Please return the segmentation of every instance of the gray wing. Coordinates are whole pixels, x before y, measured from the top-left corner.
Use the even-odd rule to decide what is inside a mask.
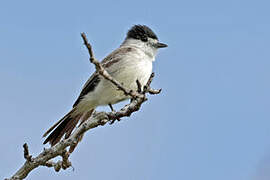
[[[137,51],[137,49],[133,47],[121,47],[117,49],[110,54],[102,60],[102,64],[105,69],[110,67],[113,64],[117,62],[121,59],[127,55],[128,55],[132,52]]]
[[[81,100],[85,95],[94,90],[97,85],[100,81],[100,78],[98,74],[96,73],[94,73],[88,80],[85,84],[79,96],[73,105],[73,108],[76,107],[76,106]]]
[[[123,56],[128,54],[133,51],[136,51],[136,49],[131,47],[122,47],[124,48],[119,48],[114,51],[102,60],[102,62],[101,62],[104,68],[107,69],[108,73],[110,73],[110,71],[109,70],[112,65],[115,64],[123,59]],[[100,77],[96,71],[87,81],[83,87],[83,88],[79,96],[75,102],[73,106],[73,108],[82,100],[85,95],[92,91],[93,91],[100,81],[101,80]]]

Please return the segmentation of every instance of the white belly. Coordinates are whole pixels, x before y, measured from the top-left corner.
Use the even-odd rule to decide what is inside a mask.
[[[137,78],[142,85],[142,89],[147,82],[152,72],[152,62],[148,60],[142,60],[138,62],[131,61],[127,61],[123,66],[119,67],[118,71],[110,73],[111,76],[119,82],[122,83],[125,88],[132,90],[137,90],[137,86],[136,79],[137,81]],[[129,98],[129,97],[124,95],[124,94],[121,90],[117,90],[116,86],[107,80],[103,78],[101,78],[101,80],[93,92],[87,94],[83,99],[79,106],[80,106],[80,111],[82,111],[96,107],[102,105],[114,104]]]

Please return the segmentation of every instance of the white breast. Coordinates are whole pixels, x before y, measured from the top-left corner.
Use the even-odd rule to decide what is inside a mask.
[[[111,76],[119,82],[123,84],[123,86],[129,89],[137,90],[137,86],[136,79],[141,83],[142,87],[146,84],[152,72],[152,59],[144,53],[140,51],[126,56],[121,61],[120,59],[119,63],[115,63],[113,68],[107,70]],[[115,87],[110,81],[101,78],[101,80],[93,92],[87,94],[82,101],[80,105],[82,109],[89,108],[93,108],[97,106],[102,105],[114,104],[118,102],[130,98],[125,96],[123,92]]]

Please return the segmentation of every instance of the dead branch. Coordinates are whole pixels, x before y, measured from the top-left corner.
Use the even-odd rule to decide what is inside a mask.
[[[70,153],[66,149],[75,145],[79,142],[81,136],[87,131],[91,129],[95,128],[99,126],[103,126],[108,122],[112,123],[116,120],[120,120],[120,118],[124,117],[128,117],[134,112],[138,111],[143,103],[147,100],[146,95],[147,93],[152,94],[158,94],[162,90],[155,90],[150,88],[150,85],[154,76],[153,72],[147,83],[143,88],[143,91],[141,91],[141,84],[137,80],[138,91],[133,91],[126,88],[122,86],[122,84],[118,82],[110,76],[108,72],[103,68],[100,62],[95,59],[92,47],[88,42],[85,33],[82,33],[81,35],[85,45],[87,47],[90,58],[90,62],[94,64],[98,73],[111,82],[120,90],[131,97],[132,101],[127,105],[118,111],[106,112],[94,112],[92,116],[83,123],[76,129],[74,131],[70,137],[62,140],[55,145],[47,149],[44,149],[40,154],[33,158],[29,153],[28,145],[26,143],[23,145],[24,151],[24,157],[26,161],[18,171],[11,177],[5,180],[20,180],[26,178],[29,173],[36,168],[40,166],[53,167],[56,172],[60,171],[62,169],[64,170],[72,166],[69,160]],[[56,162],[55,163],[52,159],[60,155],[63,159]]]
[[[23,146],[24,150],[24,159],[25,157],[26,161],[30,161],[31,162],[32,161],[32,157],[29,153],[28,146],[26,142]]]

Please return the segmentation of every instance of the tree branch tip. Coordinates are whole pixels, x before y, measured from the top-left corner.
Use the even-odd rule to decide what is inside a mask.
[[[86,36],[85,32],[81,32],[81,36],[83,37],[84,40],[86,37]]]
[[[27,161],[32,162],[32,157],[29,153],[29,151],[27,143],[25,143],[23,144],[24,152],[24,157],[26,160]]]
[[[72,171],[73,171],[74,173],[75,169],[71,164]]]
[[[137,86],[137,92],[140,93],[142,92],[142,86],[139,80],[138,79],[136,80]]]
[[[149,94],[153,95],[160,94],[162,90],[163,89],[154,90],[156,89],[150,89],[148,90]]]

